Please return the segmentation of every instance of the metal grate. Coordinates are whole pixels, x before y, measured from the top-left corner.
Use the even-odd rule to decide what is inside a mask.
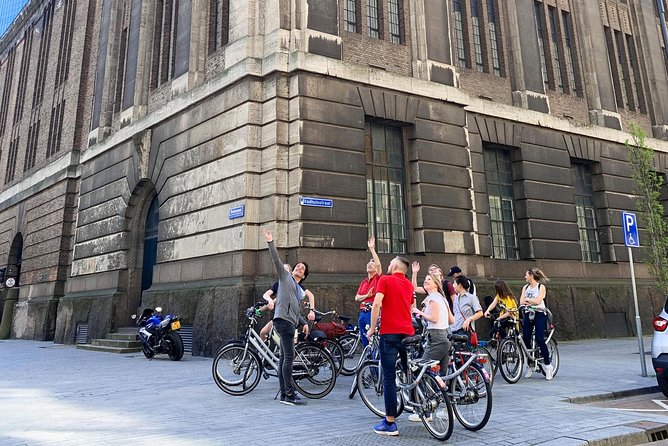
[[[85,324],[78,324],[76,328],[75,343],[76,344],[84,344],[88,343],[88,325],[87,323]]]
[[[664,429],[659,431],[651,432],[650,435],[650,441],[653,442],[664,440],[668,439],[668,431]]]
[[[184,352],[188,352],[192,354],[193,330],[193,325],[181,325],[179,332],[183,342],[184,348]]]

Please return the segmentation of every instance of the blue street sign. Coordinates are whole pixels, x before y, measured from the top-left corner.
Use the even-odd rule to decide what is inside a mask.
[[[625,245],[629,247],[640,247],[639,241],[638,230],[636,215],[633,213],[627,212],[623,212],[622,219],[622,225],[624,233]]]
[[[300,197],[299,202],[300,205],[303,206],[320,207],[331,208],[333,207],[333,200],[329,199],[325,199],[309,197]]]
[[[230,209],[228,215],[229,219],[234,219],[242,217],[245,215],[245,205],[241,205]]]

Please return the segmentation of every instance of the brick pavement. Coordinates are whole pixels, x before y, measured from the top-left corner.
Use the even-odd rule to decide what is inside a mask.
[[[399,418],[400,437],[390,439],[374,435],[371,428],[377,421],[359,399],[349,400],[346,395],[353,378],[340,377],[335,390],[323,400],[310,400],[306,407],[284,406],[273,400],[277,387],[276,378],[262,382],[249,396],[233,397],[219,391],[211,379],[211,359],[187,356],[180,362],[172,362],[163,355],[149,361],[140,354],[124,355],[84,351],[47,342],[19,341],[0,341],[0,445],[119,445],[132,444],[185,445],[322,445],[334,442],[338,445],[407,444],[443,444],[431,438],[420,423],[409,423],[405,415]],[[569,398],[583,398],[612,392],[656,386],[653,376],[641,378],[636,339],[616,339],[560,343],[561,364],[558,376],[549,383],[539,376],[508,386],[499,376],[494,386],[494,408],[489,424],[481,432],[468,432],[457,424],[448,444],[526,445],[547,444],[556,445],[603,444],[606,438],[626,435],[626,444],[632,444],[644,431],[627,425],[641,421],[666,422],[666,417],[649,413],[625,412],[564,401]]]

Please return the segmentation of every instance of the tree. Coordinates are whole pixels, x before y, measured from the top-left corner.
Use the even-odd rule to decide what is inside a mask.
[[[664,216],[664,207],[660,200],[661,189],[664,183],[664,177],[653,170],[654,153],[653,149],[647,146],[645,140],[646,134],[637,124],[633,123],[629,126],[632,137],[632,143],[626,142],[628,160],[631,168],[632,178],[635,182],[636,206],[640,221],[644,226],[646,243],[642,243],[646,247],[645,262],[648,266],[650,272],[657,281],[660,289],[664,294],[668,294],[668,224]]]

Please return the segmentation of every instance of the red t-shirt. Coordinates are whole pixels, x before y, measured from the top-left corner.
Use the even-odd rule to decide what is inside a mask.
[[[380,275],[376,273],[371,279],[365,278],[360,284],[358,290],[356,294],[361,295],[367,294],[373,287],[374,292],[371,297],[367,298],[360,302],[360,310],[364,309],[366,303],[373,302],[375,295],[377,291],[377,285]]]
[[[411,308],[414,298],[414,291],[412,283],[401,273],[394,273],[391,275],[385,275],[380,278],[378,282],[376,292],[384,295],[382,304],[380,334],[403,334],[411,336],[414,335],[414,329],[412,323],[411,312]]]

